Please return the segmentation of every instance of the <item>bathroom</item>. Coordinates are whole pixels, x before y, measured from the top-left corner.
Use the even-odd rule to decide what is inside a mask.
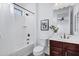
[[[79,11],[79,3],[0,3],[0,56],[79,56],[79,49],[76,49],[76,47],[79,48],[79,42],[78,38],[79,32],[79,27],[78,29],[79,25],[78,21]]]

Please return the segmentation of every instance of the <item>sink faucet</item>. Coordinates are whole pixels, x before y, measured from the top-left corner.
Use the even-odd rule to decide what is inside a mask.
[[[70,39],[70,36],[65,34],[65,33],[59,37],[61,38],[59,39]]]

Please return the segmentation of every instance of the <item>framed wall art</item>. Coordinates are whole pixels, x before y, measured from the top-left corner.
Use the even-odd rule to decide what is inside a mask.
[[[41,31],[48,31],[49,29],[49,19],[44,19],[46,20],[41,20]]]

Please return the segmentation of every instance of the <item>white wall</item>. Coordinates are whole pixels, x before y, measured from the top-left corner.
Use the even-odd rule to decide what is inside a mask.
[[[49,3],[46,3],[42,4],[44,3],[39,3],[38,6],[38,29],[39,39],[47,38],[50,37],[50,30],[48,31],[41,31],[41,26],[40,28],[41,24],[40,21],[45,19],[49,19],[49,27],[53,22],[53,8],[52,10],[53,4]]]
[[[30,33],[31,35],[31,37],[30,38],[32,43],[35,42],[36,42],[36,36],[37,38],[36,33],[37,29],[36,28],[37,24],[36,26],[36,4],[34,3],[16,3],[21,6],[34,13],[34,14],[31,13],[25,10],[23,10],[25,18],[25,26],[27,26],[26,30],[26,34]],[[25,14],[26,13],[30,16],[25,16]]]
[[[34,42],[35,43],[37,38],[37,24],[36,24],[37,19],[36,19],[36,4],[35,3],[26,3],[24,7],[32,12],[35,14],[31,14],[31,13],[27,12],[30,15],[25,18],[28,19],[26,20],[26,25],[30,27],[28,27],[28,31],[27,32],[31,32],[31,35],[32,36],[31,39],[33,40],[31,42]],[[28,20],[28,21],[27,20]]]
[[[47,31],[41,31],[41,27],[40,29],[41,24],[40,21],[45,19],[49,19],[49,26],[54,23],[53,20],[54,20],[53,17],[53,3],[39,3],[38,6],[37,10],[38,8],[38,40],[43,39],[47,39],[52,36],[53,32],[52,33],[50,29]],[[43,42],[42,41],[42,43],[43,43]],[[47,49],[46,48],[46,50],[47,50]]]

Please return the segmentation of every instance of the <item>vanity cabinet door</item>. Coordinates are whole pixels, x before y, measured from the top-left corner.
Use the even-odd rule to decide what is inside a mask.
[[[50,46],[53,47],[57,47],[62,48],[63,44],[62,46],[63,43],[58,41],[50,40]]]
[[[63,52],[62,49],[63,51],[62,46],[62,42],[50,40],[50,56],[62,56],[63,54]]]
[[[73,56],[79,56],[79,44],[68,43],[64,43],[63,41],[63,43],[64,55]]]
[[[52,56],[62,56],[63,55],[62,48],[54,47],[52,49],[51,47],[50,54]]]

